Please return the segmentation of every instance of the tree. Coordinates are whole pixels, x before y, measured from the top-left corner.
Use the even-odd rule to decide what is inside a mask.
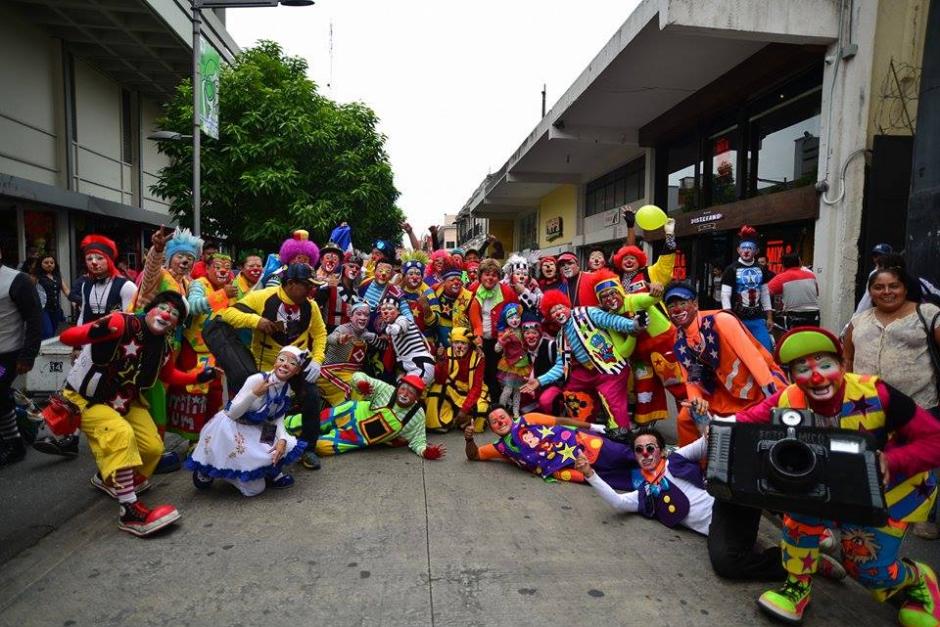
[[[399,194],[394,186],[392,171],[384,146],[385,137],[376,131],[377,117],[364,103],[338,104],[318,93],[315,84],[306,76],[307,64],[303,59],[285,56],[277,43],[265,41],[240,53],[232,66],[223,68],[220,77],[220,129],[218,141],[202,135],[202,230],[205,235],[224,237],[234,249],[257,247],[274,251],[293,229],[306,228],[316,242],[325,243],[331,229],[344,220],[353,227],[354,242],[366,249],[376,237],[400,242],[403,212],[394,204]],[[180,224],[192,226],[192,145],[186,142],[160,141],[157,148],[170,157],[170,165],[162,169],[152,191],[171,202],[170,211]],[[181,82],[157,123],[164,129],[181,131],[192,126],[192,86],[190,78]]]

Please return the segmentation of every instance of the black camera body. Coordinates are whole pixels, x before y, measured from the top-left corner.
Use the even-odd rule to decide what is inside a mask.
[[[884,526],[888,520],[875,439],[868,433],[820,426],[821,419],[809,410],[778,408],[773,410],[771,424],[727,423],[714,420],[710,426],[706,478],[708,492],[716,498],[763,509],[809,515],[825,519],[867,526]]]

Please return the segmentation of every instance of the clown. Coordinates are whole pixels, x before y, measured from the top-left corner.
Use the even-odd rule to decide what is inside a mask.
[[[640,425],[664,419],[668,416],[664,389],[668,389],[678,402],[685,401],[686,391],[682,372],[673,351],[677,331],[659,305],[659,299],[648,293],[625,294],[619,278],[607,269],[597,273],[598,280],[595,289],[601,308],[611,313],[633,317],[642,311],[648,319],[645,328],[626,338],[614,336],[622,355],[630,356],[634,377],[634,389],[637,400],[634,422]]]
[[[850,575],[882,602],[894,598],[900,603],[899,622],[903,625],[936,625],[940,620],[940,591],[935,573],[925,564],[897,557],[909,523],[925,520],[936,500],[936,487],[929,470],[940,465],[940,424],[907,396],[872,375],[860,375],[843,371],[841,342],[830,332],[816,327],[796,327],[781,338],[775,358],[789,370],[792,384],[753,407],[735,415],[738,422],[769,422],[773,407],[809,408],[826,423],[842,429],[865,431],[876,439],[889,517],[887,526],[875,528],[818,519],[801,514],[785,514],[782,539],[783,565],[789,576],[781,589],[763,593],[757,604],[771,616],[790,622],[799,622],[810,600],[812,577],[818,568],[820,539],[826,527],[839,526],[842,530],[843,565]],[[858,551],[858,538],[865,538],[868,550]]]
[[[472,338],[468,329],[464,327],[455,327],[451,332],[449,348],[439,349],[434,382],[428,391],[426,407],[426,428],[444,432],[455,426],[462,428],[469,423],[473,424],[478,432],[482,431],[487,408],[489,404],[487,388],[483,380],[484,369],[483,356],[472,344]]]
[[[554,364],[557,358],[556,342],[554,338],[545,333],[543,329],[541,314],[531,311],[524,311],[522,318],[522,333],[523,343],[532,367],[530,374],[536,377],[540,376],[548,372]],[[531,395],[524,395],[522,399],[523,406],[521,411],[528,412],[538,409],[538,398]],[[557,387],[553,385],[543,390],[542,395]]]
[[[98,235],[88,235],[81,242],[80,247],[84,256],[87,275],[89,279],[82,284],[81,292],[82,300],[77,325],[95,321],[112,312],[129,310],[136,294],[137,289],[134,283],[121,275],[115,265],[118,252],[116,244],[109,238]]]
[[[343,252],[337,244],[329,241],[326,245],[319,249],[320,254],[319,265],[317,268],[317,280],[325,282],[333,281],[334,283],[338,281],[341,271],[341,262],[343,258]]]
[[[353,252],[346,252],[343,257],[343,262],[340,268],[341,272],[337,281],[329,280],[321,284],[316,291],[316,301],[322,311],[327,330],[331,332],[338,326],[350,321],[349,311],[351,305],[361,300],[359,294],[361,265],[360,260]]]
[[[399,368],[409,375],[413,375],[424,381],[426,386],[434,379],[434,358],[431,353],[427,341],[413,321],[401,314],[399,297],[388,293],[382,300],[379,306],[379,315],[375,324],[376,329],[387,337]]]
[[[464,281],[467,285],[475,283],[479,280],[480,260],[467,259],[464,264],[465,270],[464,274],[466,275]]]
[[[599,248],[592,248],[589,253],[587,263],[587,267],[589,271],[594,272],[598,271],[607,267],[607,263],[606,256],[603,250]]]
[[[470,303],[469,312],[470,324],[477,343],[482,348],[485,359],[485,380],[493,397],[499,396],[501,387],[499,383],[497,366],[499,359],[496,349],[498,338],[498,325],[504,309],[507,305],[518,302],[515,290],[501,280],[502,269],[495,259],[487,258],[481,264],[480,281],[473,291],[473,297]]]
[[[436,331],[432,326],[435,321],[434,309],[438,304],[438,299],[433,289],[424,282],[424,274],[429,257],[421,250],[408,251],[402,255],[402,268],[403,280],[401,286],[403,298],[408,305],[421,331],[432,341]]]
[[[721,300],[723,309],[732,310],[741,320],[758,341],[769,351],[773,351],[773,342],[768,331],[773,328],[772,305],[768,285],[770,277],[768,270],[756,264],[755,260],[758,250],[757,233],[752,227],[745,225],[739,231],[738,259],[727,267],[722,275]]]
[[[428,445],[426,440],[425,419],[420,400],[425,388],[424,380],[412,375],[405,375],[395,387],[359,372],[354,375],[352,381],[361,400],[345,402],[331,409],[324,410],[321,415],[321,434],[315,445],[319,455],[330,456],[363,449],[370,446],[390,443],[401,436],[415,454],[429,460],[441,459],[446,453],[446,445]]]
[[[401,314],[410,321],[414,320],[412,311],[403,297],[402,289],[392,283],[395,272],[394,267],[395,259],[391,257],[383,257],[374,264],[373,276],[362,281],[359,287],[359,297],[367,302],[372,309],[374,316],[372,329],[377,330],[374,325],[381,301],[388,296],[394,297],[399,302]]]
[[[238,275],[234,283],[237,290],[236,298],[240,299],[253,289],[262,287],[259,282],[263,273],[263,260],[260,255],[253,253],[247,253],[242,256],[241,272]]]
[[[442,263],[441,280],[433,290],[438,304],[432,308],[432,324],[437,332],[437,346],[450,347],[450,334],[452,329],[459,326],[470,327],[469,311],[473,296],[471,292],[464,287],[460,267],[452,263],[448,258]]]
[[[707,442],[704,437],[667,455],[663,435],[649,426],[638,430],[632,434],[633,462],[633,489],[625,494],[618,494],[592,469],[589,460],[582,454],[576,461],[575,467],[606,502],[620,512],[638,513],[647,518],[654,518],[671,528],[681,525],[703,535],[708,535],[711,521],[714,498],[706,491],[700,461],[707,455]]]
[[[289,381],[302,372],[308,354],[293,346],[285,346],[279,353],[270,372],[253,374],[246,379],[241,389],[224,411],[218,412],[205,426],[200,434],[198,443],[184,465],[193,472],[193,483],[197,489],[208,489],[216,478],[232,483],[244,496],[256,496],[265,490],[267,483],[276,489],[293,486],[294,478],[282,470],[299,458],[309,444],[287,433],[284,424],[284,417],[289,407]]]
[[[566,288],[563,280],[558,271],[557,264],[557,259],[553,256],[548,255],[539,258],[539,284],[540,288],[543,293],[551,290],[565,290]]]
[[[424,282],[434,289],[442,281],[445,266],[451,267],[455,267],[462,272],[463,268],[462,263],[453,258],[444,250],[434,250],[430,256],[430,260],[426,265]]]
[[[334,407],[349,399],[352,392],[351,381],[354,373],[363,370],[367,362],[367,356],[370,349],[380,353],[385,351],[386,345],[374,332],[367,330],[371,314],[369,304],[361,300],[349,306],[349,321],[336,327],[328,336],[325,360],[321,369],[321,375],[317,382],[322,396]]]
[[[527,380],[531,372],[531,368],[524,342],[521,328],[523,307],[516,303],[510,303],[503,310],[497,328],[499,333],[498,342],[495,349],[501,356],[497,365],[498,377],[502,387],[499,403],[512,409],[513,416],[518,419],[521,401],[521,387]]]
[[[651,293],[658,297],[662,295],[664,285],[672,279],[676,259],[675,220],[670,218],[666,222],[663,228],[665,234],[664,249],[653,265],[647,266],[647,254],[636,245],[635,222],[635,213],[629,209],[624,209],[622,215],[628,227],[626,245],[620,248],[613,257],[614,270],[620,277],[626,294],[643,293]]]
[[[391,243],[386,240],[379,239],[374,242],[370,257],[366,262],[363,269],[363,279],[371,279],[374,275],[378,265],[381,261],[394,259],[395,255],[395,248]]]
[[[479,446],[475,443],[473,425],[464,428],[465,452],[470,461],[508,460],[522,469],[544,478],[583,483],[586,477],[573,466],[579,455],[584,454],[596,471],[610,485],[621,490],[633,490],[633,477],[631,465],[635,466],[634,457],[628,446],[603,437],[604,426],[532,412],[514,420],[504,407],[498,405],[490,408],[487,418],[488,427],[499,439],[493,443]]]
[[[155,231],[151,239],[152,245],[146,256],[144,268],[139,279],[139,287],[133,308],[136,312],[142,311],[156,294],[167,290],[174,291],[185,297],[192,279],[190,273],[195,261],[201,256],[203,240],[192,235],[189,229],[176,229],[170,238],[162,226]]]
[[[279,267],[264,279],[264,288],[281,285],[282,276],[290,265],[297,264],[305,264],[312,268],[316,267],[320,257],[320,252],[318,246],[310,240],[308,231],[302,229],[294,230],[290,238],[283,241],[278,253]]]
[[[164,291],[152,298],[142,314],[114,313],[97,321],[68,329],[59,338],[64,345],[81,347],[81,353],[69,373],[62,396],[81,414],[81,430],[85,433],[98,468],[98,474],[92,478],[92,484],[117,499],[120,504],[119,528],[137,536],[148,535],[176,521],[180,516],[176,508],[166,505],[150,509],[137,500],[136,492],[145,490],[163,452],[163,443],[153,419],[140,395],[160,379],[173,386],[209,381],[215,377],[215,370],[207,369],[197,373],[184,373],[176,369],[169,339],[179,322],[186,317],[186,303],[176,291]]]
[[[207,322],[237,301],[237,287],[233,284],[232,261],[228,255],[217,253],[207,261],[205,275],[190,282],[187,300],[192,317],[189,325],[184,328],[182,344],[176,366],[185,371],[200,371],[207,367],[216,367],[216,360],[203,339],[202,332]],[[221,380],[217,379],[208,384],[197,384],[167,389],[169,430],[192,442],[196,442],[205,423],[222,407],[222,387]]]
[[[595,307],[572,308],[569,300],[562,292],[553,291],[543,296],[541,307],[543,317],[552,319],[560,328],[558,339],[558,358],[549,372],[538,377],[531,377],[522,390],[531,394],[540,388],[561,380],[565,391],[590,392],[596,390],[610,417],[617,426],[628,429],[631,425],[628,406],[627,390],[630,368],[627,356],[622,355],[614,343],[608,331],[633,334],[640,326],[636,320],[611,314]],[[543,411],[547,413],[552,408],[543,406]]]
[[[504,282],[514,290],[519,301],[527,310],[537,311],[542,296],[542,292],[536,279],[532,278],[529,273],[529,265],[525,258],[515,254],[510,256],[507,262],[503,267]]]
[[[597,302],[593,287],[595,282],[595,273],[581,271],[577,255],[571,252],[566,252],[559,255],[557,259],[557,265],[560,274],[564,281],[563,290],[568,299],[574,307],[596,306]]]

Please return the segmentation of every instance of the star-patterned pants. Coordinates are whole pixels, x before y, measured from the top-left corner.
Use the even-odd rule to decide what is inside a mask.
[[[896,592],[918,580],[915,572],[903,561],[898,558],[899,549],[907,529],[908,523],[888,519],[888,524],[883,527],[865,527],[831,521],[795,514],[784,515],[783,534],[781,544],[783,568],[790,574],[796,576],[810,576],[816,572],[819,558],[819,542],[825,528],[837,528],[841,530],[842,562],[848,574],[871,592],[877,600],[884,601]]]
[[[86,435],[101,476],[108,480],[120,469],[133,468],[146,477],[151,477],[164,450],[163,441],[149,412],[138,400],[131,401],[128,411],[123,416],[108,405],[100,404],[89,405],[86,399],[74,391],[66,389],[63,395],[81,409],[81,431]]]

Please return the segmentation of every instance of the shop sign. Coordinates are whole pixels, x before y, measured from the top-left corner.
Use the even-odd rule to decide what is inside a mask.
[[[563,222],[561,217],[556,217],[546,221],[545,232],[547,240],[551,241],[560,238],[563,232]]]
[[[610,227],[620,222],[622,207],[617,209],[609,212],[604,218],[604,227]]]
[[[689,224],[696,225],[720,220],[723,218],[723,214],[719,213],[712,213],[699,216],[691,219]]]

